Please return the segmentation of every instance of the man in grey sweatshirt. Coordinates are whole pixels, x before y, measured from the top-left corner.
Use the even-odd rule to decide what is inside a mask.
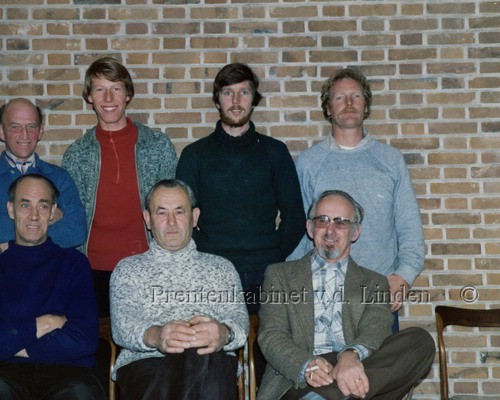
[[[369,116],[372,99],[372,93],[366,77],[357,69],[346,68],[338,71],[323,84],[321,96],[323,113],[326,119],[332,123],[332,133],[322,142],[313,146],[299,155],[296,163],[305,210],[311,206],[313,199],[326,189],[341,189],[356,198],[365,209],[366,217],[363,227],[363,233],[352,247],[353,258],[361,265],[387,276],[392,296],[392,310],[396,311],[401,307],[408,290],[424,267],[424,245],[422,224],[418,205],[404,158],[398,150],[375,140],[363,127],[364,120]],[[305,235],[300,244],[288,259],[298,259],[313,247],[311,240]]]

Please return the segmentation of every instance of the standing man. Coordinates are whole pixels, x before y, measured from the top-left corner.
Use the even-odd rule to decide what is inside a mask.
[[[268,363],[258,394],[260,400],[294,400],[303,399],[318,400],[371,399],[392,400],[401,399],[430,368],[434,360],[435,344],[429,333],[422,328],[412,327],[391,335],[392,316],[389,305],[390,298],[388,282],[385,276],[360,266],[350,257],[351,242],[359,240],[364,211],[362,207],[347,193],[337,190],[322,192],[312,205],[307,222],[307,231],[314,243],[314,249],[299,260],[273,265],[266,270],[263,293],[268,299],[261,305],[258,342]]]
[[[7,250],[0,255],[0,398],[4,400],[30,400],[41,399],[54,400],[105,399],[105,394],[98,380],[91,372],[98,343],[98,321],[89,263],[83,254],[74,249],[64,249],[55,244],[48,236],[48,231],[56,212],[58,191],[53,183],[43,175],[27,174],[16,179],[9,187],[8,213],[15,227],[15,240],[10,241]]]
[[[177,170],[177,178],[183,180],[192,188],[201,211],[198,227],[193,236],[200,250],[225,257],[234,264],[240,276],[250,313],[256,313],[259,305],[259,290],[267,265],[284,260],[297,245],[304,232],[305,219],[298,180],[293,161],[285,145],[280,141],[258,133],[250,119],[254,109],[259,103],[262,97],[258,90],[259,79],[247,65],[234,63],[223,67],[216,76],[213,87],[213,101],[220,114],[220,118],[213,133],[186,147],[182,152]],[[280,221],[276,228],[278,216]]]
[[[93,270],[95,287],[100,315],[109,315],[109,277],[117,262],[127,256],[144,252],[148,249],[148,239],[142,216],[142,206],[141,201],[156,182],[161,179],[174,177],[177,161],[175,150],[167,135],[153,130],[139,123],[131,121],[126,115],[126,108],[134,95],[134,86],[128,70],[113,58],[106,57],[99,59],[92,63],[86,72],[82,96],[87,103],[92,104],[97,117],[97,125],[70,146],[64,154],[63,165],[70,173],[76,184],[87,214],[88,239],[81,249],[88,257]]]
[[[237,361],[233,351],[244,346],[248,332],[248,317],[237,272],[229,261],[219,256],[199,252],[191,236],[201,211],[195,207],[196,200],[190,188],[183,182],[171,179],[158,182],[145,199],[144,219],[154,238],[148,252],[123,259],[113,272],[111,280],[111,314],[113,338],[122,349],[116,363],[114,371],[123,399],[161,400],[232,399],[236,392]]]
[[[41,160],[35,150],[44,133],[43,116],[41,109],[25,98],[17,98],[0,107],[0,140],[5,143],[5,149],[0,156],[0,252],[6,249],[8,241],[15,239],[15,230],[7,212],[8,190],[9,185],[17,178],[28,173],[36,173],[47,177],[54,183],[60,193],[59,201],[54,211],[54,216],[49,225],[48,234],[53,242],[63,247],[75,247],[81,245],[86,239],[85,212],[79,197],[77,188],[67,171],[60,167]]]
[[[393,147],[378,142],[363,129],[363,121],[369,116],[372,99],[372,94],[366,78],[358,69],[346,68],[339,71],[323,84],[321,96],[323,113],[326,119],[332,123],[332,133],[322,142],[310,148],[299,155],[296,164],[302,191],[304,206],[308,210],[316,196],[325,190],[332,189],[340,189],[349,193],[365,206],[366,220],[363,226],[363,235],[353,244],[352,253],[358,263],[388,277],[391,293],[393,297],[392,311],[400,310],[404,300],[404,295],[424,268],[424,244],[421,218],[408,170],[402,154]],[[313,245],[305,235],[300,244],[289,259],[296,259],[305,254]]]

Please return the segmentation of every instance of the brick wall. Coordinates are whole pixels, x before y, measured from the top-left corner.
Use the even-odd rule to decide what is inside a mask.
[[[284,0],[0,0],[0,104],[13,97],[24,96],[36,101],[46,113],[46,134],[38,149],[43,158],[58,164],[66,147],[96,122],[93,112],[80,97],[84,73],[90,61],[109,54],[121,60],[132,72],[137,93],[128,110],[133,118],[169,133],[179,153],[185,145],[210,132],[217,118],[210,96],[213,78],[222,65],[234,61],[249,63],[261,78],[264,100],[253,115],[260,131],[284,141],[295,156],[330,132],[320,110],[319,93],[321,83],[337,68],[347,65],[360,66],[371,80],[375,102],[367,128],[382,141],[400,148],[406,156],[420,203],[426,238],[426,269],[417,282],[402,315],[402,325],[421,325],[434,333],[433,307],[439,303],[488,308],[499,303],[500,263],[500,156],[499,121],[500,85],[500,2],[473,0],[302,1]],[[458,393],[500,393],[499,358],[489,357],[482,363],[480,351],[488,348],[490,356],[500,352],[500,335],[484,331],[473,341],[469,330],[455,329],[451,333],[453,390]],[[437,363],[425,381],[415,390],[415,399],[437,399],[439,394]]]

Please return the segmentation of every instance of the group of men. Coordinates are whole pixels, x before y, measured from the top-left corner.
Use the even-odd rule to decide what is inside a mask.
[[[101,399],[106,395],[91,370],[97,345],[97,316],[111,316],[113,339],[122,348],[113,373],[124,399],[229,399],[235,396],[238,367],[234,351],[244,345],[248,331],[248,312],[260,315],[259,343],[267,365],[259,391],[259,399],[329,399],[360,398],[400,399],[426,373],[433,361],[434,344],[428,332],[414,327],[391,335],[392,312],[401,308],[405,292],[423,269],[424,245],[419,210],[404,159],[396,149],[375,141],[362,127],[370,112],[372,95],[366,78],[357,69],[345,68],[324,83],[321,96],[324,115],[332,123],[332,134],[300,155],[295,165],[284,143],[257,132],[250,116],[261,100],[258,77],[248,66],[239,63],[227,64],[215,77],[212,97],[220,118],[213,133],[186,147],[178,160],[169,136],[127,118],[126,109],[135,92],[129,71],[114,58],[97,59],[87,70],[82,95],[97,115],[97,125],[70,146],[64,154],[62,168],[42,161],[34,151],[43,134],[42,110],[25,99],[15,99],[0,107],[0,139],[6,144],[0,160],[0,240],[0,336],[5,344],[0,361],[0,398],[5,399]],[[297,291],[305,294],[299,303],[259,301]],[[392,301],[369,303],[365,299],[380,290],[392,294]]]

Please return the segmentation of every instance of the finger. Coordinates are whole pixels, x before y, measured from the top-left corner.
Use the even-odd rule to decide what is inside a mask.
[[[180,353],[184,351],[186,349],[191,347],[190,343],[185,341],[170,340],[166,340],[162,342],[162,350],[163,352],[172,353]]]
[[[333,381],[331,377],[330,376],[319,369],[310,372],[306,372],[305,376],[306,378],[306,382],[311,386],[316,387],[325,386],[331,384]]]
[[[197,353],[200,355],[204,355],[214,353],[216,350],[217,349],[213,346],[210,346],[206,347],[201,347],[197,349]]]
[[[332,377],[327,373],[319,369],[315,371],[314,372],[313,378],[315,382],[316,382],[321,386],[330,385],[333,381]]]
[[[333,368],[333,366],[326,360],[320,357],[318,357],[313,360],[313,363],[318,366],[320,370],[326,372],[324,373],[329,374],[332,372]]]
[[[200,315],[196,315],[189,320],[189,323],[192,325],[196,325],[202,322],[208,322],[213,320],[209,317]]]

